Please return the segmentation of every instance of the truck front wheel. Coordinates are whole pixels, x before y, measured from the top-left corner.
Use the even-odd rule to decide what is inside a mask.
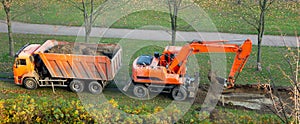
[[[26,78],[23,82],[23,84],[26,89],[33,90],[37,88],[37,81],[35,79],[31,78]]]
[[[84,89],[84,83],[82,81],[78,80],[72,80],[70,84],[69,83],[70,90],[77,93],[81,93]]]
[[[103,88],[97,81],[93,81],[89,83],[88,87],[89,91],[93,94],[100,94],[102,92]]]

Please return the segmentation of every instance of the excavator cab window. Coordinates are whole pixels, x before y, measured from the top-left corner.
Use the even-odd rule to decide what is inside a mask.
[[[170,54],[171,61],[175,58],[175,54]]]
[[[165,54],[165,58],[166,62],[169,62],[169,55],[167,54]]]
[[[167,53],[169,54],[165,54],[165,59],[168,63],[172,61],[173,61],[174,57],[175,59],[175,54],[171,53]]]

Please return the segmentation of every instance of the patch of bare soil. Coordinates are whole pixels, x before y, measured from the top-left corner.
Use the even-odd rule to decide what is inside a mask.
[[[268,87],[264,85],[259,85],[253,84],[255,85],[237,85],[233,88],[229,89],[225,89],[222,93],[221,97],[219,100],[218,104],[219,106],[223,106],[227,108],[241,109],[252,110],[256,111],[260,113],[271,113],[271,109],[274,109],[273,103],[279,104],[279,99],[283,100],[284,103],[288,104],[292,104],[292,100],[289,98],[291,97],[289,94],[291,90],[287,87],[277,87],[276,89],[272,89],[273,97],[271,97],[270,92],[270,87]],[[201,104],[203,103],[209,88],[209,85],[200,85],[198,91],[195,101],[196,104]]]
[[[57,45],[53,47],[46,52],[51,53],[68,54],[89,55],[98,55],[102,56],[102,55],[106,56],[110,58],[112,58],[120,48],[118,45],[114,44],[94,44],[96,45],[88,44],[66,44],[64,45]]]

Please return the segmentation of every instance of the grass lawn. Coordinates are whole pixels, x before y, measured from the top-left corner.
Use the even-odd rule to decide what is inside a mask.
[[[37,1],[39,2],[28,1],[23,4],[18,5],[16,2],[12,8],[12,15],[20,15],[13,19],[17,21],[32,23],[52,24],[57,25],[72,25],[79,26],[83,25],[82,13],[77,9],[73,7],[69,4],[64,3],[60,3],[55,0],[48,1]],[[250,15],[246,15],[240,14],[240,9],[241,7],[236,4],[235,1],[228,1],[218,0],[216,1],[195,1],[195,3],[201,7],[208,15],[216,26],[218,31],[223,32],[236,33],[255,34],[256,30],[251,26],[246,23],[241,17]],[[294,36],[296,31],[300,32],[300,26],[299,19],[300,21],[299,10],[300,2],[293,2],[289,1],[287,2],[279,1],[274,3],[268,12],[266,19],[266,34],[281,34],[281,33]],[[169,22],[169,15],[166,13],[154,11],[140,11],[128,15],[117,20],[111,27],[116,28],[139,28],[144,26],[153,25],[157,25],[165,27],[169,29],[170,25]],[[179,18],[178,22],[178,26],[179,30],[186,31],[193,31],[194,29],[188,26],[186,22]],[[0,19],[5,19],[5,15],[4,11],[0,11]],[[31,11],[32,4],[39,5],[39,7]],[[207,28],[203,27],[199,31],[209,31]],[[188,14],[192,14],[195,12],[187,13]],[[96,6],[100,5],[96,2]],[[104,17],[98,17],[102,19]]]

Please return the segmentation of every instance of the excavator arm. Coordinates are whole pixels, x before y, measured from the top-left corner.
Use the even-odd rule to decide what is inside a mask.
[[[220,41],[211,41],[207,42],[199,41],[193,41],[192,43],[184,45],[167,68],[169,72],[179,74],[181,73],[182,69],[186,63],[187,59],[191,54],[202,53],[209,53],[207,52],[214,53],[236,53],[235,58],[230,71],[227,81],[229,84],[228,88],[229,87],[235,86],[234,85],[235,80],[234,77],[237,72],[241,72],[244,66],[245,65],[250,54],[252,49],[252,41],[248,39],[246,40],[245,40],[243,44],[239,46],[240,45],[234,44],[226,44],[230,42],[224,40]]]

